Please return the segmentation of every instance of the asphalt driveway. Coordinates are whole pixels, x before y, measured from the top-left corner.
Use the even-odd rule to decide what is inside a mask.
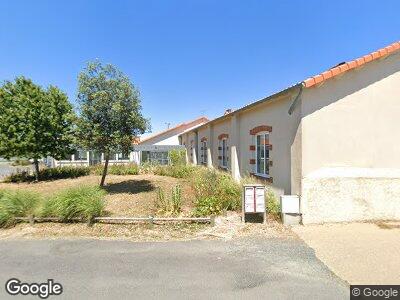
[[[51,296],[50,299],[229,299],[348,299],[348,286],[315,257],[314,251],[301,241],[294,239],[247,239],[227,241],[198,241],[176,242],[138,243],[124,241],[80,240],[20,240],[16,241],[4,240],[0,241],[0,299],[30,299],[26,296],[17,297],[6,295],[4,285],[7,280],[14,277],[24,282],[45,282],[49,277],[62,284],[64,291],[61,296]]]

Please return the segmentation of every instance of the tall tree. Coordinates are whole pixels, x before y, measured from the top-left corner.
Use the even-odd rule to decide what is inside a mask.
[[[104,153],[105,163],[102,175],[100,186],[104,186],[106,176],[110,157],[110,153],[118,151],[126,151],[131,148],[133,138],[145,132],[149,125],[148,121],[144,118],[141,112],[141,105],[139,92],[125,75],[115,67],[109,64],[103,65],[98,61],[93,62],[89,62],[86,67],[79,75],[78,92],[79,113],[78,122],[78,140],[81,146]]]
[[[71,146],[73,141],[72,133],[73,129],[74,113],[66,95],[56,87],[52,86],[45,90],[25,77],[17,77],[14,82],[5,82],[0,89],[0,156],[8,159],[12,157],[22,157],[34,160],[36,180],[39,180],[39,159],[49,156],[59,159],[72,152]]]

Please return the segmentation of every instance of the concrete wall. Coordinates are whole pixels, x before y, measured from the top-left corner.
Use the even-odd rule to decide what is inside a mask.
[[[396,187],[400,178],[387,176],[383,179],[378,176],[380,169],[400,170],[400,54],[398,53],[383,59],[372,62],[361,68],[345,73],[338,78],[328,80],[321,86],[304,90],[301,102],[302,125],[301,130],[302,152],[302,201],[303,223],[309,223],[332,221],[345,221],[399,217],[397,212],[400,207],[400,189]],[[396,172],[390,172],[391,176],[395,176]],[[360,169],[364,172],[353,172]],[[365,173],[370,174],[367,178]]]

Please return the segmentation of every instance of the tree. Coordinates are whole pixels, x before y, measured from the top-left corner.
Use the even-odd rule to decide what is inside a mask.
[[[12,157],[22,157],[34,160],[36,180],[39,180],[39,159],[49,156],[59,159],[71,153],[74,113],[66,95],[56,87],[51,86],[46,90],[35,84],[31,80],[24,77],[17,77],[14,82],[6,81],[0,89],[0,156],[9,159]]]
[[[88,63],[85,69],[79,74],[78,93],[79,112],[77,133],[79,143],[82,147],[104,153],[105,164],[102,175],[100,186],[104,186],[106,176],[111,152],[126,151],[131,148],[133,138],[144,133],[148,126],[148,121],[142,116],[139,92],[125,75],[111,64],[103,65],[98,61]]]

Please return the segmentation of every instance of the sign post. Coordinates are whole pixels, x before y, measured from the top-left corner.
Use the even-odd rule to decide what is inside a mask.
[[[267,217],[265,203],[265,186],[258,184],[249,184],[243,186],[242,201],[242,219],[244,223],[246,219],[246,214],[258,215],[262,215],[264,224],[266,223]]]

